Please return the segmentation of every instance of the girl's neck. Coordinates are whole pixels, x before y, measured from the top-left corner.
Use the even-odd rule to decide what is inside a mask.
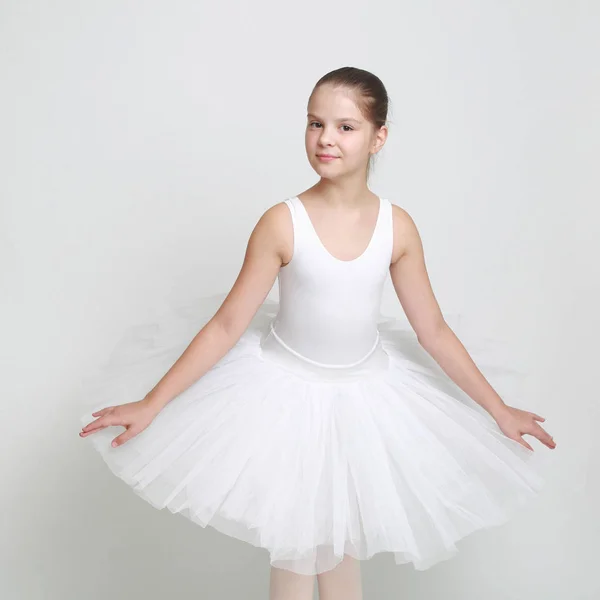
[[[345,207],[350,208],[362,206],[367,203],[377,200],[378,198],[368,187],[364,181],[361,186],[354,184],[350,185],[345,184],[341,185],[325,179],[321,179],[318,183],[313,186],[302,193],[302,199],[314,200],[318,200],[326,203],[333,208],[338,208]]]

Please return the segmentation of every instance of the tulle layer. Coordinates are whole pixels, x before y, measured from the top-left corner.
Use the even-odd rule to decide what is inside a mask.
[[[316,574],[332,569],[348,554],[363,561],[380,552],[392,552],[396,564],[411,563],[421,571],[457,553],[456,542],[475,530],[500,525],[541,490],[545,482],[530,464],[532,451],[505,436],[488,414],[471,406],[448,386],[447,376],[413,357],[409,332],[394,327],[394,320],[380,321],[380,347],[370,363],[330,379],[273,344],[264,344],[270,320],[277,312],[277,302],[266,301],[238,343],[212,369],[164,407],[147,429],[116,449],[109,444],[124,428],[112,426],[86,437],[113,472],[153,507],[178,513],[203,527],[208,526],[268,551],[271,565],[304,574]],[[155,322],[132,329],[84,391],[87,410],[80,418],[83,425],[95,420],[91,413],[103,407],[140,399],[156,384],[218,307],[223,296],[216,296],[173,310]]]

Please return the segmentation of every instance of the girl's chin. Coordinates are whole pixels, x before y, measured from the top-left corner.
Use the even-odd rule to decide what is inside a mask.
[[[319,160],[317,157],[312,163],[313,167],[319,170],[326,170],[328,171],[334,168],[338,169],[341,164],[341,159],[337,158],[333,160],[327,161]]]

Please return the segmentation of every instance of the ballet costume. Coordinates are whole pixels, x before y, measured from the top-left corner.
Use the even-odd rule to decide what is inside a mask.
[[[291,213],[294,236],[293,257],[278,273],[279,300],[266,299],[239,340],[212,368],[162,409],[146,429],[114,449],[110,443],[125,428],[113,425],[86,436],[114,474],[154,507],[181,514],[202,527],[208,526],[267,551],[271,565],[308,576],[333,569],[347,554],[364,561],[381,552],[392,553],[396,564],[410,563],[420,571],[457,554],[456,542],[474,531],[504,524],[516,511],[537,496],[545,483],[530,461],[534,452],[504,435],[488,412],[466,401],[458,387],[448,387],[448,376],[411,355],[409,337],[396,319],[381,317],[380,306],[384,283],[389,272],[393,246],[392,203],[381,197],[375,230],[365,251],[354,260],[341,260],[331,255],[319,239],[303,203],[295,196],[284,201]],[[131,328],[82,394],[86,404],[82,425],[95,420],[91,413],[102,408],[139,400],[160,380],[218,308],[226,293],[170,308],[158,321]]]

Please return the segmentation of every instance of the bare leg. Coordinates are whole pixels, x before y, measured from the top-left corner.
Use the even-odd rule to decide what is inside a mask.
[[[362,586],[360,565],[360,561],[349,555],[345,555],[343,561],[337,565],[334,569],[318,574],[317,578],[319,594],[319,600],[362,600]]]
[[[299,574],[288,570],[271,566],[270,573],[270,579],[269,600],[312,600],[313,598],[315,576]]]

